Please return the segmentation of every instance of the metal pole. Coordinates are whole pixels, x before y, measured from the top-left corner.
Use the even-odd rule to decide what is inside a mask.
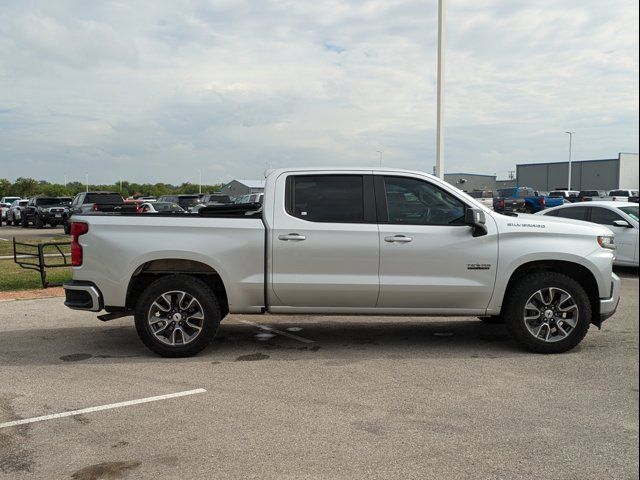
[[[66,190],[67,184],[67,176],[65,173],[64,178],[64,187]]]
[[[567,133],[569,136],[569,148],[568,169],[568,189],[570,192],[572,184],[571,182],[572,166],[572,138],[574,133],[575,135],[575,132],[568,131],[564,133]]]
[[[200,169],[199,172],[199,194],[202,194],[202,173]]]
[[[87,193],[89,190],[89,177],[88,173],[86,174],[85,175],[86,191]]]
[[[382,167],[383,157],[383,152],[385,151],[380,151],[382,150],[376,152],[379,153],[379,166]]]
[[[438,5],[438,50],[437,73],[437,118],[436,141],[436,174],[439,178],[444,179],[444,130],[443,126],[444,116],[444,57],[445,40],[444,38],[445,16],[445,0],[439,0]]]

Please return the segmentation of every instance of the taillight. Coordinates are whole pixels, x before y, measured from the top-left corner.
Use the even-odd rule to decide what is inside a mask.
[[[89,230],[89,227],[87,223],[79,222],[72,222],[71,227],[72,240],[71,251],[72,266],[76,267],[82,265],[83,261],[83,251],[82,247],[79,243],[79,236],[86,234]]]
[[[545,206],[545,198],[543,197],[539,197],[539,205],[543,207]]]
[[[505,206],[505,202],[504,200],[500,200],[498,203],[498,204],[500,208],[504,208]]]

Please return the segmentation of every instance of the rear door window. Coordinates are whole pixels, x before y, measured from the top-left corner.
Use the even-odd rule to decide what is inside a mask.
[[[560,209],[558,209],[558,217],[565,218],[575,219],[580,220],[586,220],[587,208],[585,207],[579,206],[577,207],[571,207]]]
[[[362,175],[302,175],[289,177],[287,184],[287,201],[286,210],[291,215],[304,220],[315,222],[354,223],[361,223],[365,221],[364,187],[364,180]]]

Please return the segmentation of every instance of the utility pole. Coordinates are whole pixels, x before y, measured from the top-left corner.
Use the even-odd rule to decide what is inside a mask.
[[[572,139],[575,132],[571,131],[566,131],[565,133],[569,135],[569,148],[568,169],[568,189],[570,192],[571,188],[571,184],[572,164]]]
[[[384,151],[380,150],[378,150],[377,153],[379,153],[379,166],[382,167],[383,157],[383,155]]]
[[[202,174],[201,170],[198,171],[199,175],[199,194],[202,194]]]
[[[444,59],[445,40],[444,38],[445,16],[445,0],[438,0],[438,44],[437,77],[437,116],[436,139],[436,174],[439,178],[444,179],[444,130],[443,126],[444,118]]]
[[[86,191],[87,193],[89,190],[89,176],[87,172],[85,175]]]
[[[64,178],[64,187],[66,190],[67,184],[67,176],[65,173]]]

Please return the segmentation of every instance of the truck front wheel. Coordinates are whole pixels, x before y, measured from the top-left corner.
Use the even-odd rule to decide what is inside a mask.
[[[518,279],[507,294],[503,309],[503,314],[507,328],[516,341],[531,351],[538,353],[560,353],[570,350],[580,343],[588,331],[591,321],[591,307],[588,296],[583,287],[570,277],[556,272],[537,272]]]
[[[220,308],[214,292],[201,280],[187,275],[170,275],[161,278],[150,284],[141,295],[137,303],[135,315],[135,322],[137,333],[145,345],[154,352],[165,357],[188,357],[196,354],[208,346],[215,335],[221,319]]]

